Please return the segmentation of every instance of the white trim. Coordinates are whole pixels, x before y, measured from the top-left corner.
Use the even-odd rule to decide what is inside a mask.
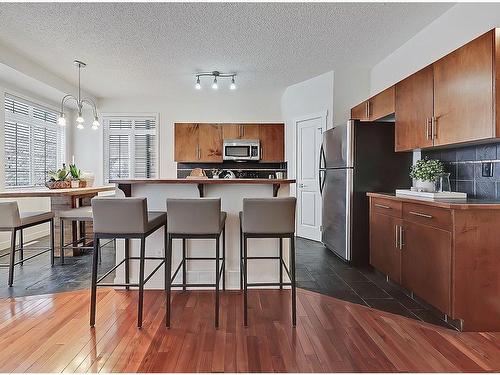
[[[319,118],[324,120],[322,123],[322,134],[327,130],[328,110],[323,111],[319,112],[294,118],[293,123],[294,128],[293,135],[294,163],[293,176],[292,178],[297,179],[298,173],[298,159],[297,161],[298,149],[297,151],[298,143],[297,141],[298,137],[298,124],[301,122],[312,120]],[[297,197],[297,183],[290,185],[290,195]],[[298,224],[299,220],[296,220],[295,229],[297,233]]]

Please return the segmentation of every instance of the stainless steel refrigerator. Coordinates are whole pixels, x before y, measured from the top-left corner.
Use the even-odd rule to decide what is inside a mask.
[[[369,260],[369,208],[366,192],[394,192],[396,188],[405,188],[410,186],[409,170],[412,160],[412,154],[404,152],[398,153],[394,152],[394,122],[363,122],[351,120],[324,132],[320,155],[319,181],[322,198],[322,241],[325,246],[346,261],[356,264],[367,264]]]

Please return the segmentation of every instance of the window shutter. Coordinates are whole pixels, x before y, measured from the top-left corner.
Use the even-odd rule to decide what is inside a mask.
[[[104,122],[105,138],[105,176],[107,179],[120,178],[155,178],[157,173],[156,152],[157,147],[156,140],[156,126],[157,121],[155,117],[143,116],[118,117],[113,117],[105,118]]]
[[[30,186],[30,126],[23,124],[19,124],[14,122],[6,121],[5,126],[5,184],[7,187],[24,186]]]
[[[65,130],[57,125],[57,113],[43,107],[6,95],[4,100],[5,106],[5,157],[6,187],[25,186],[43,186],[48,179],[48,172],[57,170],[65,159]]]
[[[113,134],[109,136],[109,178],[127,178],[130,176],[129,169],[130,162],[129,141],[129,135],[119,135]]]

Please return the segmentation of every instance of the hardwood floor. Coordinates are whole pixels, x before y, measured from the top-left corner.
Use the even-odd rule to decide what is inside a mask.
[[[298,289],[298,324],[295,329],[290,326],[289,292],[276,290],[254,290],[250,292],[249,328],[244,328],[242,324],[241,294],[237,292],[223,292],[221,300],[221,327],[216,331],[213,326],[213,293],[200,291],[174,294],[173,303],[172,328],[168,331],[164,326],[164,300],[162,291],[146,291],[144,324],[142,330],[136,327],[137,293],[102,289],[98,293],[97,323],[94,330],[88,327],[89,291],[66,292],[52,295],[32,296],[0,300],[0,372],[266,372],[387,372],[402,371],[419,372],[500,371],[500,333],[461,333],[304,290]]]

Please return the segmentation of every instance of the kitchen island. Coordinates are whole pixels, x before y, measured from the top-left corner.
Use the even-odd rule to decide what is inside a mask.
[[[109,180],[130,197],[146,197],[148,201],[148,210],[162,211],[166,210],[166,198],[220,197],[222,208],[228,215],[226,223],[226,289],[238,289],[240,277],[239,272],[239,219],[238,214],[242,209],[243,198],[248,197],[262,198],[264,197],[289,196],[289,185],[296,182],[292,179],[222,179],[189,178],[185,179],[119,179]],[[249,282],[277,282],[279,275],[278,261],[257,260],[249,263]],[[213,283],[215,279],[215,274],[213,261],[188,262],[187,275],[187,281],[193,283]],[[278,254],[278,239],[253,239],[249,241],[249,253],[256,256]],[[213,256],[215,249],[214,241],[206,240],[189,240],[187,246],[188,256]],[[150,236],[146,242],[146,254],[153,256],[160,256],[164,254],[164,234],[162,229]],[[124,257],[126,246],[130,246],[130,256],[139,256],[139,243],[135,240],[117,240],[116,260],[118,264]],[[155,274],[145,287],[151,289],[162,289],[164,285],[163,273],[159,272]],[[181,240],[173,242],[173,270],[181,260]],[[138,275],[138,262],[130,262],[130,276],[133,281]],[[117,269],[115,283],[124,283],[124,267]],[[146,262],[146,272],[151,270],[156,266],[155,261]]]

